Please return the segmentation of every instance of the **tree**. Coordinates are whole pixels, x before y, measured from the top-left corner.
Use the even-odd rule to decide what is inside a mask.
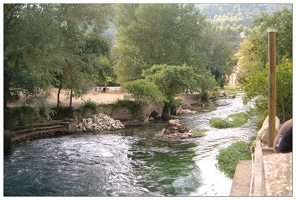
[[[267,40],[268,40],[267,28],[272,27],[279,30],[276,34],[277,54],[277,86],[277,115],[283,122],[292,117],[292,67],[291,63],[292,57],[292,10],[285,8],[276,12],[271,16],[267,14],[261,14],[263,15],[254,21],[254,28],[252,32],[251,37],[243,42],[241,48],[237,55],[239,61],[238,63],[242,69],[239,80],[243,87],[246,95],[245,99],[248,100],[260,95],[264,96],[263,100],[267,101],[268,89],[268,44]],[[268,114],[267,109],[268,111],[267,102],[263,105],[260,101],[260,105],[256,105],[257,112],[263,113]]]
[[[184,63],[190,66],[193,65],[198,66],[200,63],[195,50],[195,44],[199,43],[201,30],[205,22],[205,18],[193,4],[143,4],[135,5],[128,4],[126,5],[118,5],[117,10],[116,24],[117,28],[116,34],[117,42],[117,46],[114,51],[118,58],[118,60],[114,68],[118,78],[119,82],[123,83],[127,81],[141,78],[140,75],[143,70],[148,69],[155,64],[163,64],[180,66]]]
[[[59,42],[57,45],[57,50],[60,69],[57,73],[59,90],[58,96],[62,88],[69,89],[70,102],[69,107],[72,107],[72,97],[75,95],[79,96],[89,91],[96,81],[96,78],[104,76],[104,67],[101,61],[102,58],[108,54],[109,50],[108,44],[100,36],[107,27],[109,21],[111,16],[111,9],[110,5],[99,4],[94,5],[86,4],[68,4],[64,5],[62,3],[58,9],[66,11],[60,17],[56,19],[56,23],[60,25],[58,31],[58,38]]]
[[[105,49],[106,45],[100,35],[107,26],[112,14],[112,6],[107,4],[87,5],[76,4],[4,4],[4,44],[4,103],[6,108],[11,93],[23,93],[27,97],[31,96],[40,101],[40,94],[46,94],[52,84],[60,89],[64,88],[71,90],[70,97],[74,94],[78,95],[88,91],[93,83],[96,75],[102,73],[104,66],[100,63],[101,59],[109,49]],[[88,44],[96,39],[99,41],[95,47]],[[70,107],[71,103],[72,98],[70,98]]]
[[[11,94],[16,96],[21,93],[25,95],[26,99],[30,98],[38,101],[36,94],[42,94],[48,87],[53,78],[52,74],[56,69],[54,65],[51,65],[51,58],[49,55],[53,52],[51,36],[48,28],[53,20],[56,13],[56,5],[51,5],[43,4],[39,5],[31,4],[4,4],[4,107],[7,111],[7,101],[11,99]]]
[[[154,65],[150,68],[144,71],[143,71],[142,75],[147,81],[155,83],[163,94],[167,100],[165,106],[165,110],[163,115],[170,115],[170,109],[174,101],[174,97],[178,94],[187,90],[196,91],[198,87],[196,79],[196,75],[191,67],[187,66],[185,64],[181,66],[158,65]]]
[[[159,89],[155,83],[142,79],[138,79],[138,80],[127,82],[123,85],[124,89],[129,93],[133,95],[136,101],[145,102],[163,102],[164,100],[163,94],[162,93]]]

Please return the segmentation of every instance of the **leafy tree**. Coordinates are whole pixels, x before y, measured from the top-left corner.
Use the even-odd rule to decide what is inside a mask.
[[[65,4],[67,5],[60,4],[59,10],[66,10],[60,17],[56,19],[56,23],[60,25],[58,30],[59,36],[59,42],[57,46],[59,50],[57,49],[59,61],[60,71],[57,72],[58,77],[59,93],[62,88],[69,89],[70,103],[70,108],[72,105],[72,97],[75,95],[79,96],[89,91],[95,81],[96,78],[104,76],[104,67],[100,59],[102,56],[106,56],[109,48],[105,41],[99,36],[107,27],[107,22],[109,21],[110,11],[110,5],[70,4]]]
[[[11,99],[11,94],[15,95],[24,94],[27,100],[30,97],[37,97],[36,94],[47,94],[45,93],[40,93],[46,90],[53,79],[52,73],[56,70],[55,66],[50,64],[51,60],[50,55],[53,51],[50,32],[47,31],[51,23],[54,18],[53,15],[56,14],[55,9],[55,5],[47,5],[42,4],[38,6],[34,4],[4,4],[4,108],[7,109],[7,101]]]
[[[193,77],[195,78],[194,83],[196,84],[195,91],[202,91],[203,96],[207,96],[207,92],[215,86],[217,81],[223,86],[227,75],[231,73],[231,69],[234,64],[231,59],[233,53],[228,38],[223,36],[220,31],[213,25],[205,20],[205,16],[201,14],[199,9],[193,4],[126,4],[117,6],[117,14],[115,22],[117,28],[116,32],[117,46],[113,49],[113,53],[117,56],[117,61],[114,67],[114,70],[120,83],[140,79],[142,79],[142,75],[151,70],[153,65],[166,66],[189,66],[195,74]],[[171,102],[171,89],[157,84],[165,95]],[[185,79],[186,75],[184,77],[180,76],[175,78]]]
[[[124,89],[129,93],[133,95],[136,101],[145,102],[151,101],[152,102],[163,102],[164,100],[163,94],[161,92],[157,86],[152,82],[142,79],[138,79],[138,80],[127,82],[123,85]]]
[[[150,81],[156,84],[167,100],[165,106],[165,110],[163,114],[165,118],[170,115],[170,109],[174,102],[174,97],[178,94],[187,90],[196,91],[198,87],[196,79],[196,75],[191,67],[187,66],[185,64],[181,66],[158,65],[154,65],[150,68],[142,72],[142,76],[146,78],[144,79],[150,82]]]
[[[200,40],[201,29],[205,23],[204,17],[194,5],[190,4],[139,4],[122,4],[117,6],[117,11],[116,24],[117,28],[116,33],[117,43],[117,47],[114,48],[114,53],[118,56],[118,60],[114,68],[118,78],[119,82],[123,83],[126,81],[139,79],[142,71],[149,68],[154,64],[164,64],[180,66],[184,63],[188,65],[193,65],[198,66],[200,61],[194,47]]]
[[[93,82],[96,74],[101,74],[104,67],[100,62],[102,57],[107,54],[101,53],[108,51],[104,42],[99,36],[107,26],[107,22],[111,19],[111,5],[56,4],[5,4],[4,7],[4,94],[4,104],[7,109],[7,102],[10,98],[11,94],[17,94],[22,93],[26,95],[26,99],[33,96],[37,101],[43,103],[44,101],[40,99],[40,94],[45,98],[52,84],[60,89],[64,88],[70,89],[72,97],[73,92],[77,95],[81,94],[87,91]],[[89,45],[95,38],[100,41],[96,43],[98,46]],[[99,51],[96,47],[100,46]]]
[[[277,102],[277,114],[282,120],[282,122],[284,122],[291,118],[292,118],[293,94],[293,85],[292,68],[292,64],[291,60],[287,59],[282,61],[277,65],[276,72],[276,78],[277,84],[276,82]]]
[[[262,95],[266,102],[267,101],[268,91],[268,40],[267,28],[272,27],[279,30],[276,34],[277,54],[277,97],[277,115],[283,122],[292,117],[292,66],[291,62],[292,56],[292,10],[285,8],[283,10],[275,12],[273,16],[270,16],[266,14],[262,14],[262,16],[255,20],[253,30],[250,38],[242,43],[241,49],[236,56],[238,57],[238,63],[241,67],[242,71],[239,77],[239,80],[245,90],[246,96],[245,100],[249,100],[257,96]],[[268,114],[267,110],[268,110],[267,103],[258,102],[256,105],[257,113],[260,108],[260,113]]]

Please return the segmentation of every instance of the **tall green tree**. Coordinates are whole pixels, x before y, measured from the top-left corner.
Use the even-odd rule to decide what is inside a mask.
[[[18,94],[21,92],[28,97],[38,97],[49,89],[52,84],[60,89],[65,88],[71,91],[70,95],[79,95],[88,91],[93,83],[95,75],[102,73],[103,66],[101,60],[105,54],[109,50],[100,35],[107,27],[108,22],[112,19],[112,5],[98,4],[94,5],[90,4],[4,4],[4,11],[4,104],[7,109],[7,101],[14,92]],[[94,47],[89,44],[95,40],[98,41]]]
[[[239,77],[239,81],[243,85],[246,95],[245,99],[248,100],[260,95],[264,97],[256,106],[256,110],[267,115],[268,105],[267,99],[268,95],[268,37],[267,28],[275,28],[279,31],[276,34],[276,44],[277,52],[276,56],[277,64],[277,115],[281,120],[283,122],[292,117],[292,21],[292,10],[285,8],[276,12],[272,15],[265,14],[263,13],[261,17],[257,18],[254,22],[254,28],[252,32],[251,37],[243,42],[240,50],[237,55],[239,61],[238,64],[242,67],[242,72]]]
[[[68,107],[72,107],[72,98],[74,95],[78,96],[89,91],[96,81],[95,79],[102,76],[104,72],[104,66],[102,63],[101,59],[108,54],[109,50],[108,44],[100,36],[107,27],[108,23],[111,19],[111,5],[99,4],[91,5],[93,4],[60,4],[59,10],[66,10],[60,17],[56,19],[56,23],[60,25],[58,31],[58,38],[59,42],[57,46],[59,50],[57,51],[59,59],[60,71],[55,72],[59,78],[57,82],[59,90],[58,96],[62,88],[69,90],[70,103]]]
[[[183,64],[192,68],[195,73],[199,75],[195,81],[201,85],[195,89],[205,94],[215,85],[214,81],[218,82],[223,86],[227,75],[231,73],[231,69],[234,65],[231,59],[233,52],[228,38],[223,36],[220,30],[205,20],[205,16],[201,14],[199,9],[193,4],[126,4],[117,6],[117,14],[115,22],[117,28],[116,32],[117,46],[113,49],[117,59],[114,70],[120,83],[124,83],[130,81],[142,78],[141,73],[155,65],[183,66]],[[204,82],[199,80],[205,80]],[[207,87],[205,83],[208,83]]]
[[[209,22],[203,27],[201,35],[203,39],[196,45],[198,55],[203,64],[203,67],[210,72],[214,77],[216,81],[221,88],[225,85],[227,76],[231,74],[233,67],[235,64],[235,60],[233,59],[234,51],[232,47],[231,43],[229,39],[229,36],[225,35],[223,31],[220,31],[220,29]]]
[[[7,109],[7,101],[11,99],[11,95],[16,96],[22,92],[26,97],[36,97],[35,95],[47,89],[53,79],[52,73],[56,70],[55,66],[51,66],[51,58],[50,56],[53,51],[51,32],[46,31],[54,19],[54,14],[59,15],[56,12],[56,5],[51,5],[43,4],[39,5],[31,4],[4,4],[4,108]]]
[[[120,82],[124,82],[141,78],[140,75],[142,71],[149,68],[155,64],[163,64],[180,66],[185,63],[190,66],[194,65],[198,67],[200,61],[195,51],[195,45],[201,40],[200,33],[205,22],[205,18],[193,4],[141,4],[137,5],[133,4],[122,5],[118,5],[117,10],[116,24],[117,28],[116,36],[117,42],[117,46],[114,51],[118,58],[117,63],[114,68]]]

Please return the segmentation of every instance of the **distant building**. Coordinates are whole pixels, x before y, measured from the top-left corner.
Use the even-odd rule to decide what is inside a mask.
[[[230,76],[229,77],[229,81],[227,85],[230,86],[238,86],[240,85],[238,81],[238,76],[240,71],[240,67],[239,66],[235,66],[233,69],[233,70]]]

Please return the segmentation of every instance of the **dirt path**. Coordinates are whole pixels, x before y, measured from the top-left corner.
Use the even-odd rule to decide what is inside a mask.
[[[95,92],[95,89],[87,94],[80,97],[74,97],[72,100],[72,107],[75,108],[79,107],[84,101],[90,100],[97,103],[110,103],[114,102],[119,99],[123,99],[124,97],[127,93],[122,91],[123,90],[119,87],[109,87],[106,93],[100,92]],[[70,103],[69,94],[66,90],[62,90],[60,97],[61,106],[68,107]],[[55,107],[56,107],[57,103],[57,89],[53,89],[51,95],[47,100],[50,106]],[[19,102],[15,102],[9,103],[9,106],[15,106],[20,105],[22,104],[22,100],[17,101]]]

